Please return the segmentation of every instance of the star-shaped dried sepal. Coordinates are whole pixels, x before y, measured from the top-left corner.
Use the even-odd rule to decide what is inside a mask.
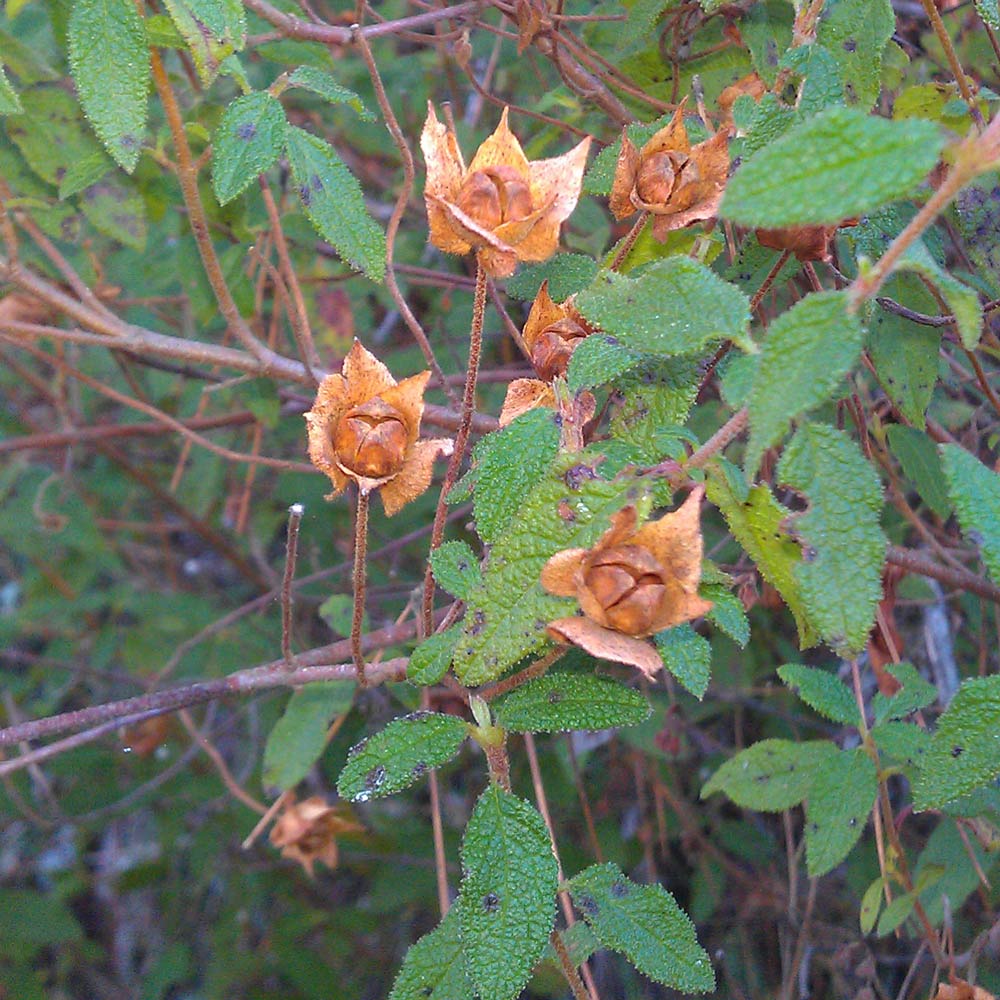
[[[610,528],[591,549],[567,549],[551,557],[542,569],[541,584],[550,594],[577,598],[583,615],[560,619],[548,624],[548,634],[559,643],[579,646],[596,657],[632,665],[651,678],[662,668],[662,660],[654,644],[644,640],[660,631],[704,615],[713,605],[698,595],[703,547],[698,510],[705,490],[697,487],[679,509],[637,528],[637,511],[631,505],[614,515]]]
[[[691,146],[684,120],[684,101],[669,123],[652,136],[641,149],[637,149],[624,132],[610,197],[610,208],[616,219],[624,219],[641,210],[654,215],[653,236],[662,242],[669,232],[716,217],[729,173],[728,132],[724,128],[704,142]]]
[[[530,162],[508,125],[508,112],[505,108],[496,131],[481,145],[467,169],[454,133],[438,119],[431,103],[421,137],[421,146],[427,166],[425,193],[431,243],[446,253],[465,254],[475,249],[486,272],[495,277],[510,277],[520,261],[543,261],[552,256],[558,245],[560,227],[574,209],[579,198],[590,140],[589,136],[562,157]]]
[[[315,862],[321,862],[332,870],[338,865],[339,853],[336,837],[345,834],[359,834],[364,832],[362,827],[349,815],[344,805],[329,806],[322,797],[315,796],[298,803],[292,803],[281,814],[271,831],[269,838],[272,845],[281,849],[281,855],[302,865],[309,876],[313,878]]]
[[[379,489],[386,515],[391,516],[422,493],[430,486],[434,459],[451,454],[453,442],[446,439],[418,440],[424,405],[423,395],[430,373],[426,371],[397,383],[384,365],[355,339],[340,374],[331,374],[321,382],[312,409],[306,413],[310,461],[330,478],[333,488],[327,499],[340,495],[352,479],[364,494]]]

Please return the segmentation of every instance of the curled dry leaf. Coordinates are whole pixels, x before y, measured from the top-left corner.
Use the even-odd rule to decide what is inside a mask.
[[[312,409],[306,413],[310,461],[330,478],[333,488],[327,499],[338,496],[352,479],[365,495],[378,488],[386,514],[390,517],[430,486],[434,459],[451,454],[452,442],[447,439],[418,440],[424,405],[423,394],[430,374],[428,370],[397,383],[384,365],[355,339],[340,374],[331,374],[321,382]]]
[[[996,1000],[995,996],[982,987],[972,985],[966,981],[955,978],[949,983],[940,983],[934,1000]]]
[[[717,106],[720,112],[723,127],[734,130],[732,110],[737,99],[742,96],[750,96],[755,102],[759,102],[769,88],[754,70],[724,89],[720,94],[717,101]]]
[[[641,210],[654,215],[653,236],[662,243],[670,232],[715,217],[723,194],[729,171],[728,131],[724,128],[704,142],[691,146],[684,120],[685,99],[678,108],[670,122],[651,137],[641,149],[637,149],[624,132],[610,197],[610,208],[616,219],[624,219]]]
[[[611,527],[591,549],[568,549],[553,555],[542,569],[541,585],[553,595],[577,598],[583,615],[556,620],[547,627],[550,636],[561,643],[577,645],[597,657],[633,665],[651,678],[663,665],[655,646],[643,640],[663,630],[704,615],[713,605],[698,595],[703,547],[698,511],[704,490],[699,486],[677,510],[638,528],[636,508],[627,505],[613,517]]]
[[[838,228],[856,225],[859,219],[851,218],[834,225],[791,227],[776,229],[757,228],[755,233],[761,246],[779,250],[792,252],[799,261],[828,261],[831,256],[831,244]]]
[[[432,104],[428,104],[428,115],[420,140],[427,167],[425,194],[431,243],[446,253],[465,254],[476,249],[483,268],[493,277],[510,277],[519,261],[544,261],[557,249],[561,224],[568,218],[578,202],[590,140],[589,136],[562,157],[530,162],[508,126],[508,111],[505,107],[496,131],[481,145],[467,169],[453,131],[438,120]]]
[[[298,862],[312,878],[314,864],[318,861],[333,869],[337,866],[339,854],[336,837],[340,835],[363,833],[363,828],[351,816],[344,804],[329,806],[322,797],[315,796],[298,803],[291,803],[281,814],[270,833],[270,842],[281,850],[282,857]]]

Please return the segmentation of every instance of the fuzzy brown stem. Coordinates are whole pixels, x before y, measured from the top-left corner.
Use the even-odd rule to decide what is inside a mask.
[[[361,640],[365,602],[366,580],[366,562],[369,506],[369,494],[359,489],[356,510],[353,579],[353,609],[351,633],[351,643],[352,655],[360,687],[368,686]]]
[[[291,670],[294,666],[291,635],[292,631],[293,585],[297,555],[299,531],[304,509],[300,502],[289,507],[289,519],[287,533],[285,563],[281,591],[282,629],[282,651],[284,662]]]
[[[650,212],[642,210],[632,227],[623,239],[609,267],[610,271],[617,271],[633,248],[647,222]]]

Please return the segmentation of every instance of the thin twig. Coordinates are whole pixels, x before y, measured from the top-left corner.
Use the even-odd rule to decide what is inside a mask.
[[[287,532],[285,561],[281,591],[282,631],[281,643],[284,662],[289,669],[293,669],[295,664],[292,648],[293,585],[297,558],[298,539],[301,521],[305,510],[301,503],[294,503],[289,508],[289,516]]]
[[[369,492],[359,489],[358,493],[355,517],[355,535],[353,580],[353,608],[351,632],[351,651],[360,687],[368,687],[368,682],[361,643],[365,602],[367,541],[369,505]]]

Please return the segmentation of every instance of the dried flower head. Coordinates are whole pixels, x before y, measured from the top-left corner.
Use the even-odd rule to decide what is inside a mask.
[[[728,133],[724,128],[704,142],[692,146],[684,122],[684,101],[669,123],[652,136],[642,148],[638,150],[624,132],[610,197],[610,208],[616,219],[624,219],[642,209],[654,215],[653,236],[663,242],[669,232],[716,216],[729,172]]]
[[[655,646],[642,640],[658,632],[705,614],[713,605],[698,595],[703,547],[699,523],[699,507],[704,490],[697,487],[679,509],[637,529],[637,511],[630,505],[613,516],[611,527],[591,549],[572,549],[559,552],[547,561],[541,573],[541,585],[553,595],[577,598],[583,615],[556,620],[548,626],[548,634],[559,642],[580,646],[594,656],[633,665],[651,678],[663,665]]]
[[[363,494],[378,489],[388,517],[429,488],[435,457],[451,454],[452,442],[446,439],[418,440],[424,405],[423,394],[430,373],[426,371],[397,383],[385,366],[356,340],[344,362],[341,374],[330,374],[321,382],[312,409],[306,413],[310,461],[330,478],[333,488],[327,499],[340,495],[352,479]]]
[[[281,856],[300,863],[309,875],[313,876],[313,866],[318,861],[333,869],[337,866],[339,854],[336,839],[337,835],[362,833],[363,829],[347,812],[343,805],[329,806],[322,797],[316,796],[300,802],[289,805],[281,814],[270,833],[270,842],[281,849]]]
[[[589,137],[561,157],[529,163],[518,141],[508,127],[508,112],[505,108],[496,131],[481,145],[467,169],[454,133],[437,119],[433,106],[428,103],[428,115],[420,140],[427,167],[425,194],[431,242],[445,253],[464,254],[477,249],[483,267],[494,277],[509,277],[519,261],[543,261],[556,251],[561,224],[569,217],[578,200],[590,141]]]

